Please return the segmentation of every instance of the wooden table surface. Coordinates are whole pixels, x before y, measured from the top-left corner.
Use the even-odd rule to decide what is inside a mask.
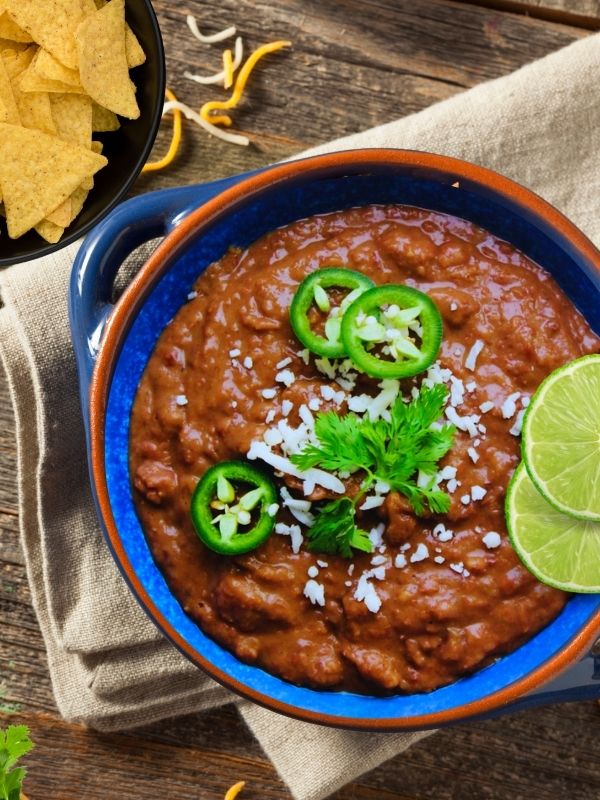
[[[247,149],[219,142],[187,124],[183,149],[170,170],[140,177],[134,192],[207,180],[270,163],[314,144],[412,113],[487,79],[496,78],[600,28],[600,0],[284,0],[190,0],[183,2],[155,1],[166,45],[169,85],[190,105],[224,95],[222,89],[198,86],[184,79],[183,71],[213,72],[218,66],[221,47],[200,46],[188,33],[184,14],[196,13],[202,29],[212,32],[235,22],[248,47],[281,37],[293,40],[293,51],[271,57],[253,76],[247,98],[234,114],[236,128],[249,132],[252,143]],[[291,797],[232,708],[161,723],[122,735],[100,735],[61,721],[56,712],[47,673],[43,643],[31,604],[19,542],[13,416],[4,379],[0,375],[0,727],[10,722],[27,722],[38,746],[28,759],[27,793],[31,800],[110,800],[127,797],[131,800],[219,800],[236,779],[249,781],[240,800],[284,799]],[[486,722],[460,726],[428,739],[337,793],[336,800],[520,800],[589,800],[600,797],[600,713],[595,703],[586,702],[536,710]],[[163,153],[169,131],[161,132],[155,150]]]

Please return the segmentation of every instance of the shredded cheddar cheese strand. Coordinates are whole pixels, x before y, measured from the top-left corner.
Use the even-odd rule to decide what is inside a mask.
[[[158,161],[146,163],[142,170],[142,173],[157,171],[165,168],[173,161],[180,146],[182,131],[182,114],[180,108],[175,106],[171,109],[167,109],[167,112],[173,110],[173,132],[171,142],[168,150],[165,156]],[[164,91],[168,101],[177,102],[177,98],[168,88]],[[163,115],[166,113],[163,108]]]
[[[245,782],[241,781],[236,784],[229,789],[226,794],[224,800],[235,800],[239,794],[245,786]]]
[[[226,89],[230,88],[233,82],[233,58],[231,49],[226,49],[223,53],[223,61],[224,83],[224,88]]]
[[[214,110],[230,109],[236,107],[242,97],[246,84],[251,73],[258,61],[264,56],[270,53],[291,45],[291,41],[276,41],[271,43],[261,46],[250,55],[238,74],[231,97],[224,101],[210,101],[204,104],[200,110],[200,116],[207,122],[214,124],[231,124],[231,120],[227,115],[215,116],[210,117],[210,112]]]

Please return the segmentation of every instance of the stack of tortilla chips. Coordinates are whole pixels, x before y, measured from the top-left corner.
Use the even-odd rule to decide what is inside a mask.
[[[140,113],[128,70],[145,62],[145,53],[125,21],[125,0],[0,0],[0,199],[10,238],[17,238],[33,228],[48,242],[55,243],[78,215],[93,184],[93,175],[109,162],[101,154],[102,144],[92,140],[92,133],[119,129],[118,115],[136,120]]]

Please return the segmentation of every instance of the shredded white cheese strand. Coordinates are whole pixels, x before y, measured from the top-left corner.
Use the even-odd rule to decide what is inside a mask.
[[[185,116],[203,128],[210,134],[227,142],[244,146],[250,145],[250,140],[245,136],[228,132],[221,129],[203,119],[200,115],[187,105],[179,101],[167,101],[163,107],[163,116],[174,109],[179,109]]]
[[[302,480],[312,480],[316,484],[324,488],[339,494],[345,494],[345,486],[337,477],[323,470],[317,468],[313,468],[303,471],[298,470],[289,459],[272,452],[264,442],[253,441],[248,452],[247,457],[251,460],[260,459],[274,468],[274,469]]]
[[[236,27],[232,26],[214,34],[209,35],[205,35],[200,32],[195,17],[192,15],[187,15],[186,20],[191,33],[201,42],[210,44],[220,42],[236,34]]]

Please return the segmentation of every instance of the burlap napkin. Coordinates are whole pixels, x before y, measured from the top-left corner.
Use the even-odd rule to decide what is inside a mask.
[[[58,708],[63,716],[103,730],[122,729],[236,700],[229,693],[199,673],[164,640],[132,600],[102,540],[90,496],[75,371],[67,321],[66,297],[69,272],[77,248],[73,246],[45,259],[10,268],[0,275],[0,353],[8,376],[17,422],[21,534],[33,599],[48,652],[48,662]],[[464,158],[491,167],[531,187],[561,209],[600,245],[600,37],[592,36],[500,80],[488,83],[405,119],[319,147],[312,153],[356,147],[401,147],[434,151]],[[343,784],[407,748],[423,734],[375,735],[335,731],[289,720],[245,702],[239,703],[240,711],[297,800],[321,800]]]

